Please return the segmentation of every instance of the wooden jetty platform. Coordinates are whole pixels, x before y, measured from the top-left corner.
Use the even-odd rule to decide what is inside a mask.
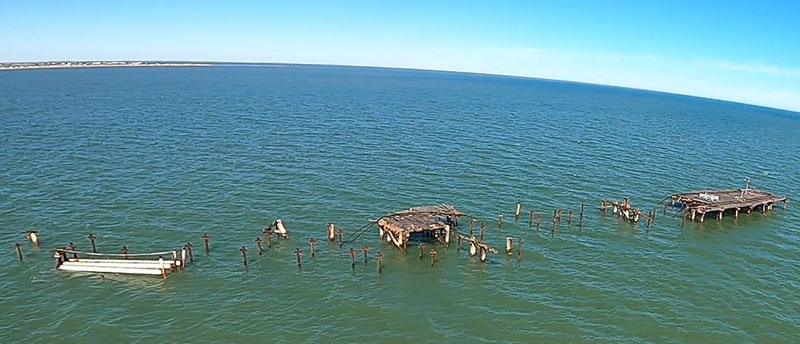
[[[458,218],[464,214],[452,206],[445,204],[439,205],[414,207],[407,210],[382,216],[375,222],[378,226],[380,230],[380,238],[403,250],[407,250],[407,245],[412,236],[422,236],[426,238],[434,238],[443,244],[449,244],[452,233],[457,228]]]
[[[722,220],[724,212],[732,212],[737,219],[741,210],[750,213],[760,207],[763,214],[771,211],[776,203],[782,203],[785,209],[789,201],[787,196],[777,196],[764,191],[748,188],[743,189],[709,190],[695,191],[675,194],[670,196],[672,205],[681,207],[684,217],[690,216],[692,221],[694,221],[699,218],[699,222],[703,222],[706,214],[710,213],[714,213],[718,220]]]

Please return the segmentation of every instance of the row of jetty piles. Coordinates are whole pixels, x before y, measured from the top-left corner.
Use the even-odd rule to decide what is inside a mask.
[[[457,250],[462,250],[462,242],[468,245],[469,257],[477,257],[482,262],[486,262],[490,254],[497,254],[499,250],[485,241],[486,224],[481,221],[478,228],[475,218],[469,217],[468,229],[461,230],[459,222],[466,215],[451,205],[442,204],[426,206],[413,207],[406,210],[383,215],[351,233],[345,241],[344,231],[331,222],[326,225],[326,238],[332,243],[337,241],[341,250],[345,242],[352,243],[363,234],[377,227],[380,240],[407,254],[411,244],[418,244],[420,260],[425,256],[426,243],[436,243],[449,248],[454,239],[457,243]],[[130,253],[125,245],[118,253],[98,253],[96,249],[95,236],[90,234],[91,251],[78,251],[73,243],[54,250],[55,268],[61,271],[169,276],[172,272],[184,269],[194,260],[191,243],[187,242],[181,249],[147,253]],[[702,224],[707,214],[711,214],[720,222],[726,213],[738,218],[740,214],[758,211],[765,215],[781,202],[786,210],[788,197],[775,195],[750,187],[749,181],[744,189],[694,191],[670,195],[659,203],[665,216],[669,207],[675,208],[675,215],[682,214],[682,228],[688,219]],[[655,220],[658,206],[646,211],[633,206],[629,197],[620,201],[603,199],[600,203],[600,210],[602,214],[610,210],[615,216],[634,225],[646,219],[648,230]],[[278,219],[262,229],[263,237],[259,236],[254,240],[260,257],[266,251],[264,247],[271,248],[274,239],[290,240],[290,235],[283,221]],[[566,216],[563,209],[555,209],[552,214],[551,238],[555,234],[563,216],[567,217],[568,226],[572,226],[576,213],[570,210]],[[512,255],[516,243],[518,260],[522,254],[522,238],[509,237],[505,238],[505,255]],[[528,222],[530,228],[540,230],[543,220],[543,214],[530,210]],[[40,232],[28,230],[27,237],[37,247],[40,243]],[[583,229],[585,220],[584,205],[581,206],[577,220],[579,232]],[[311,258],[316,256],[316,238],[308,239]],[[379,274],[382,270],[382,254],[378,251],[374,256]],[[206,253],[210,252],[210,235],[204,234],[202,238]],[[519,223],[522,205],[517,203],[514,212],[514,222]],[[350,247],[351,268],[355,269],[357,250]],[[248,247],[242,246],[239,250],[242,254],[243,264],[246,270]],[[436,248],[432,244],[429,253],[432,267],[436,261]],[[302,266],[301,251],[299,247],[294,252],[298,267]],[[15,247],[19,260],[24,261],[20,243],[15,243]],[[368,262],[369,246],[361,246],[365,263]],[[499,231],[504,223],[503,214],[499,214],[497,225]]]

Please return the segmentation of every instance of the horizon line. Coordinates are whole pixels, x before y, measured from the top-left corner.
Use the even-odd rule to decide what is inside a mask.
[[[77,60],[61,60],[15,61],[0,61],[0,65],[9,64],[48,63],[87,62],[146,62],[151,63],[158,62],[217,65],[224,64],[257,65],[286,65],[309,66],[353,67],[390,69],[435,72],[456,73],[476,75],[526,79],[556,82],[563,82],[587,85],[618,88],[632,90],[642,91],[707,100],[715,101],[760,108],[770,110],[787,112],[800,117],[800,110],[793,110],[732,100],[717,98],[653,89],[610,84],[606,84],[575,80],[547,78],[527,75],[505,74],[485,72],[439,69],[395,66],[340,64],[316,63],[270,62],[236,61],[208,60],[181,60],[159,59],[137,59]],[[55,68],[25,68],[14,70],[5,69],[0,71],[16,71],[42,69],[57,69]],[[133,67],[123,65],[121,66],[106,66],[103,68],[118,68]],[[60,69],[71,68],[77,69],[81,67],[66,67]],[[162,66],[166,67],[181,67],[179,66]]]

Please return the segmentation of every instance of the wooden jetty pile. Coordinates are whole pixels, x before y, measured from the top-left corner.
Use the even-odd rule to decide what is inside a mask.
[[[412,236],[417,236],[432,237],[446,245],[450,243],[451,232],[455,230],[459,217],[464,214],[452,206],[445,204],[440,205],[415,207],[408,209],[408,210],[382,216],[376,222],[380,230],[380,239],[389,242],[401,249],[406,250],[408,242]]]
[[[717,220],[722,220],[724,212],[733,212],[735,217],[738,218],[740,211],[745,210],[748,214],[760,207],[763,214],[773,209],[775,204],[783,202],[784,209],[788,202],[788,197],[784,196],[776,196],[767,192],[747,187],[744,189],[710,190],[697,191],[675,194],[670,196],[673,206],[679,206],[682,208],[684,219],[689,215],[693,222],[699,217],[699,222],[702,223],[707,213],[715,213]]]

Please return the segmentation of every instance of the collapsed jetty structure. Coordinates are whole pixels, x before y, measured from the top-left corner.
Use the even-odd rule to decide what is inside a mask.
[[[745,189],[706,190],[689,192],[674,194],[669,197],[673,206],[681,207],[684,217],[690,217],[692,221],[698,220],[702,223],[707,213],[714,213],[718,221],[722,220],[724,212],[734,213],[736,219],[742,210],[749,214],[754,210],[760,209],[763,215],[772,210],[776,203],[783,203],[783,207],[786,208],[788,201],[788,196],[777,196],[767,192],[751,188],[749,188],[749,182]]]
[[[464,214],[451,205],[442,204],[429,206],[412,207],[407,210],[385,215],[374,222],[379,228],[380,239],[390,243],[407,253],[409,241],[413,239],[423,240],[433,238],[445,246],[449,246],[452,237],[456,237],[460,246],[462,239],[470,244],[469,252],[472,257],[480,253],[480,260],[485,262],[489,253],[498,253],[496,249],[478,239],[472,233],[468,236],[458,233],[458,220]]]
[[[464,214],[452,206],[445,204],[440,205],[430,206],[413,207],[405,211],[398,212],[382,216],[376,221],[380,231],[380,236],[381,240],[385,240],[400,249],[407,250],[407,245],[411,237],[434,238],[445,245],[449,244],[452,233],[457,228],[458,218]]]
[[[169,251],[140,254],[114,254],[87,252],[82,252],[66,249],[55,249],[54,254],[56,269],[63,271],[99,273],[110,273],[144,275],[160,275],[166,278],[169,273],[186,267],[187,250],[184,248],[179,255],[178,251]]]

